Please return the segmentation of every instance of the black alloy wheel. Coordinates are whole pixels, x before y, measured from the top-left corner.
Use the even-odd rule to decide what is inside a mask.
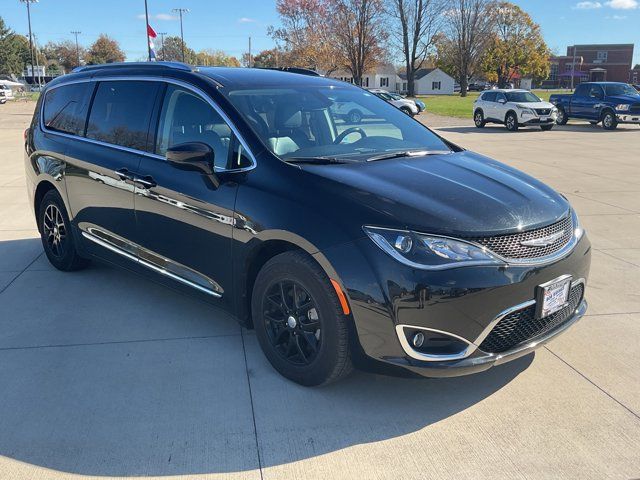
[[[299,251],[290,251],[278,255],[269,260],[258,273],[253,289],[251,306],[253,323],[258,341],[265,355],[273,367],[283,376],[302,385],[313,386],[334,382],[347,375],[352,369],[349,342],[349,316],[345,312],[336,290],[324,271],[309,255]]]
[[[321,340],[321,331],[318,310],[315,301],[302,285],[292,280],[281,280],[272,284],[263,299],[263,317],[269,339],[274,349],[286,360],[295,365],[309,365],[316,357],[320,348]]]
[[[43,248],[50,263],[56,268],[63,271],[71,271],[83,268],[90,262],[79,255],[71,229],[69,218],[63,201],[58,192],[52,189],[45,194],[38,208],[38,222]]]

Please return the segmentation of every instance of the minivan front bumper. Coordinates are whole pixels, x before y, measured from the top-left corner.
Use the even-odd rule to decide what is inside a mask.
[[[368,237],[321,252],[335,269],[349,299],[357,342],[364,355],[376,361],[406,369],[427,377],[458,376],[478,372],[514,359],[531,352],[567,329],[583,316],[587,308],[584,293],[590,265],[591,245],[585,234],[565,256],[545,264],[461,267],[438,271],[414,269],[401,264],[378,248]],[[504,351],[493,353],[480,348],[483,339],[504,313],[520,307],[534,305],[536,288],[549,281],[570,274],[573,284],[582,283],[582,292],[573,309],[557,324]],[[470,347],[468,351],[432,357],[426,360],[419,355],[413,355],[407,339],[401,337],[404,326],[442,334],[466,343]]]

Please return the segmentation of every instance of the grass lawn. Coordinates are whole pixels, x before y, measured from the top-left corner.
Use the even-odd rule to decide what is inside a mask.
[[[453,95],[439,95],[417,96],[422,100],[426,103],[426,111],[435,114],[439,115],[463,118],[472,118],[473,104],[479,94],[478,92],[469,92],[467,97],[460,97],[459,94]],[[532,92],[544,100],[548,100],[550,95],[556,93],[569,93],[569,90],[534,90]]]

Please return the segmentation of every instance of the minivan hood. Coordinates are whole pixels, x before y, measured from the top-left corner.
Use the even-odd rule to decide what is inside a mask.
[[[562,196],[546,185],[517,170],[481,155],[466,151],[457,153],[376,161],[368,163],[333,165],[303,165],[302,169],[338,184],[327,192],[332,202],[340,202],[333,211],[344,211],[351,217],[349,221],[384,227],[405,228],[423,232],[463,236],[511,233],[549,224],[568,213],[570,206]]]

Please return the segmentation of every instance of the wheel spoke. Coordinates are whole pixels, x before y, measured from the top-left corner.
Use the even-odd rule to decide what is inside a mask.
[[[301,335],[301,336],[314,353],[318,352],[317,351],[318,344],[318,340],[315,335],[315,333],[305,332]]]
[[[308,361],[307,357],[301,345],[300,344],[300,336],[296,336],[294,337],[295,341],[295,345],[298,352],[304,362],[307,363]]]
[[[289,311],[289,307],[287,303],[286,298],[284,287],[284,281],[283,281],[279,283],[280,292],[282,300],[282,303],[285,309],[285,311]]]

